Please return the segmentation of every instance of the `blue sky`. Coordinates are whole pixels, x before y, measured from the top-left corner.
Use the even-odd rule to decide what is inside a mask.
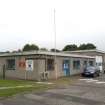
[[[105,1],[103,0],[0,0],[0,51],[6,51],[10,50],[10,51],[19,49],[23,47],[25,43],[34,43],[38,45],[40,46],[38,47],[45,47],[49,49],[54,47],[54,26],[53,22],[54,16],[53,10],[56,9],[56,21],[57,41],[57,47],[58,49],[62,49],[65,45],[70,44],[76,44],[78,45],[84,43],[91,43],[95,44],[98,48],[98,49],[105,50],[104,43],[105,45],[105,12]]]

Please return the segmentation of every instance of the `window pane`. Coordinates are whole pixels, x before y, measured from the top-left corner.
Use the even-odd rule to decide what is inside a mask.
[[[80,61],[78,59],[77,61],[73,61],[73,69],[80,69]]]
[[[91,66],[95,65],[93,63],[93,61],[89,61],[89,65]]]
[[[54,70],[54,60],[52,59],[47,59],[47,70]]]
[[[84,61],[84,65],[87,65],[87,61]]]
[[[15,59],[8,59],[7,62],[7,69],[10,70],[15,70]]]

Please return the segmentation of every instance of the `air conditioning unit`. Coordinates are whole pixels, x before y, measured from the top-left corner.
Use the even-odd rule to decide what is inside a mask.
[[[49,72],[47,71],[45,72],[41,72],[40,75],[40,79],[43,80],[48,80],[49,76]]]

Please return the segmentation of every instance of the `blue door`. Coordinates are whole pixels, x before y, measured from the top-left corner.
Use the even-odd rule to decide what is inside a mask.
[[[70,61],[69,60],[65,60],[64,59],[63,64],[64,76],[70,76]]]

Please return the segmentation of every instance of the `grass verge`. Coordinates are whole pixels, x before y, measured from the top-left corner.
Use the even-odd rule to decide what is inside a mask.
[[[45,84],[39,84],[34,81],[30,81],[26,80],[28,81],[24,80],[0,80],[0,88],[7,87],[6,89],[0,89],[0,97],[6,97],[21,93],[30,92],[30,91],[37,92],[45,91],[46,90],[56,88],[65,88],[67,86],[71,85],[71,84],[76,82],[80,77],[81,76],[73,76],[69,77],[63,77],[56,80],[50,80],[46,82],[49,82],[54,83],[49,85]],[[30,85],[32,85],[32,87],[28,87],[16,88],[7,88],[10,87],[23,86],[27,85],[25,86]]]
[[[31,91],[40,91],[45,90],[49,88],[49,85],[39,84],[35,83],[37,82],[32,81],[18,80],[0,80],[0,88],[7,87],[7,89],[0,89],[0,97],[6,97],[20,93]],[[26,86],[24,85],[28,86],[26,85],[32,85],[32,87],[24,87],[18,88],[15,86]],[[13,88],[9,88],[8,90],[8,87],[15,87]]]

